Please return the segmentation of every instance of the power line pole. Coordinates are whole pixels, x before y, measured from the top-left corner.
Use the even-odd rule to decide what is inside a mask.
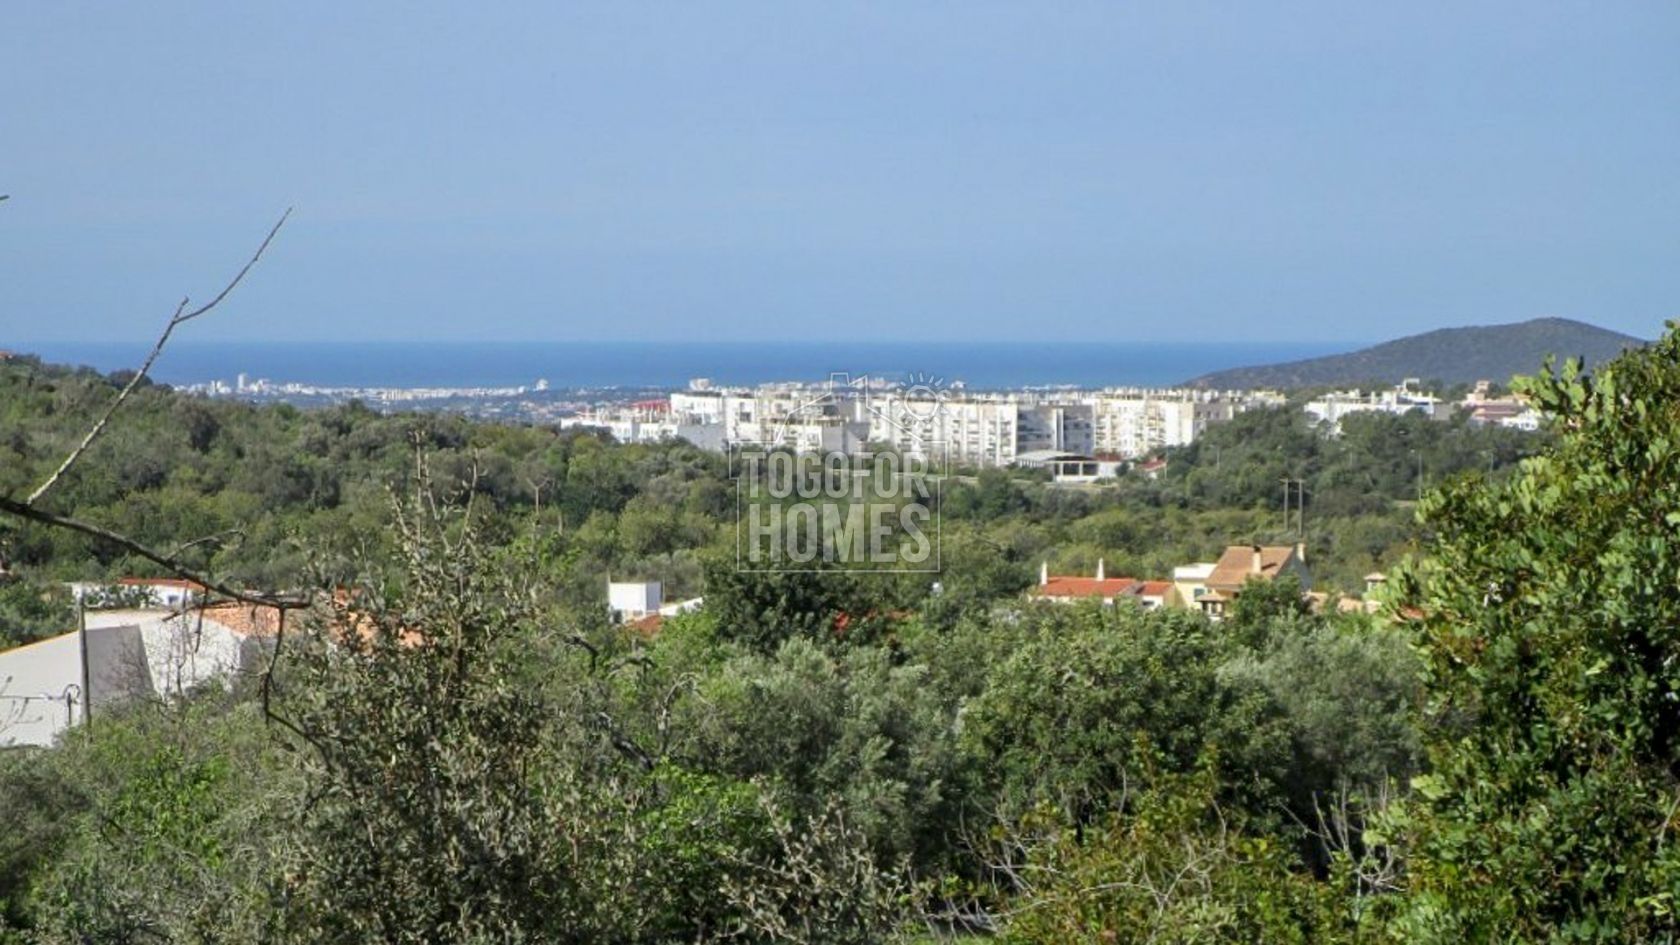
[[[1282,531],[1286,533],[1288,530],[1290,501],[1290,487],[1293,480],[1287,477],[1280,480],[1283,486],[1283,502]]]
[[[78,617],[78,631],[81,671],[81,695],[83,703],[83,725],[91,732],[92,717],[91,712],[91,676],[89,664],[89,654],[85,600],[79,598],[77,603]]]
[[[1296,536],[1298,540],[1304,537],[1304,511],[1305,485],[1304,480],[1298,478],[1295,482],[1297,488],[1296,505]]]
[[[1286,477],[1281,480],[1284,490],[1284,497],[1282,530],[1286,535],[1289,530],[1289,516],[1291,501],[1291,487],[1294,487],[1293,492],[1296,517],[1296,533],[1299,538],[1304,530],[1304,479]]]

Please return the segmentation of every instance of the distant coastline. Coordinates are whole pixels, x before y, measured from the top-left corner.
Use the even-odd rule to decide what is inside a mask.
[[[1186,378],[1246,364],[1299,359],[1350,350],[1358,343],[1339,342],[1197,343],[1096,343],[1076,341],[1033,343],[775,343],[565,342],[227,343],[181,341],[175,342],[151,373],[160,383],[189,384],[233,379],[239,374],[281,382],[370,387],[496,387],[528,385],[542,378],[555,388],[680,388],[694,377],[709,377],[717,384],[750,385],[788,380],[816,381],[835,371],[899,379],[928,378],[949,384],[960,380],[971,388],[1170,386]],[[51,362],[92,367],[105,372],[134,367],[145,355],[144,343],[40,343],[14,346]]]

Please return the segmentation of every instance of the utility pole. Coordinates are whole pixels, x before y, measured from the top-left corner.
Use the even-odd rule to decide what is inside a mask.
[[[1290,488],[1292,481],[1290,478],[1286,477],[1280,480],[1283,487],[1283,503],[1282,530],[1287,533],[1289,520],[1290,496]]]
[[[1282,531],[1287,534],[1289,527],[1289,517],[1292,485],[1294,489],[1296,520],[1296,532],[1298,539],[1304,531],[1304,479],[1286,477],[1281,480],[1284,490],[1284,497]]]
[[[83,723],[91,735],[92,714],[91,709],[91,676],[89,664],[89,654],[85,599],[78,598],[77,604],[78,616],[78,633],[81,670],[81,693],[83,704]]]

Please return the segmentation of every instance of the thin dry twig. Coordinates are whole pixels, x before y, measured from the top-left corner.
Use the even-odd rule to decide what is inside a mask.
[[[142,365],[100,417],[92,426],[75,449],[70,452],[56,470],[24,500],[24,505],[33,505],[54,487],[100,436],[115,413],[139,385],[163,351],[176,328],[211,311],[227,297],[257,263],[293,211],[289,207],[274,225],[250,258],[231,280],[208,302],[189,311],[190,298],[183,298]]]
[[[235,588],[195,569],[176,558],[153,549],[111,529],[37,508],[24,502],[0,496],[0,511],[43,525],[74,531],[116,546],[134,555],[159,565],[177,577],[192,581],[230,599],[258,606],[266,606],[284,609],[307,606],[309,600],[279,594],[259,593]]]

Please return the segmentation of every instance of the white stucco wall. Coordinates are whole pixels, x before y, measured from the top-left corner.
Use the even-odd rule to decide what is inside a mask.
[[[245,639],[221,624],[192,611],[182,614],[152,610],[121,610],[117,611],[89,611],[87,618],[90,627],[124,625],[137,626],[152,694],[168,697],[177,696],[211,680],[225,684],[244,667]]]
[[[0,653],[0,745],[50,745],[69,725],[82,723],[84,708],[80,634],[72,632]],[[150,694],[151,690],[139,628],[132,625],[90,627],[88,634],[88,678],[96,719],[99,708]]]
[[[87,611],[88,682],[96,723],[100,708],[139,698],[173,698],[204,684],[230,685],[235,673],[251,670],[268,653],[265,641],[247,637],[216,621],[192,612],[180,614],[162,610]],[[77,633],[72,632],[0,653],[0,745],[51,745],[66,728],[83,722],[82,644]]]

